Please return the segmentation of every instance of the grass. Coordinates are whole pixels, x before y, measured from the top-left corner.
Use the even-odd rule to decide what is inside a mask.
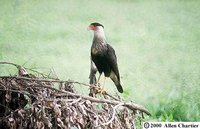
[[[199,100],[200,86],[200,78],[199,74],[200,70],[200,62],[199,58],[200,52],[200,14],[199,9],[200,5],[200,1],[194,0],[187,1],[183,0],[166,1],[162,0],[151,0],[147,1],[131,0],[109,0],[95,1],[85,0],[87,1],[60,0],[56,1],[52,0],[28,0],[18,0],[14,1],[8,0],[6,1],[0,1],[1,8],[0,9],[0,61],[7,61],[19,64],[23,64],[27,67],[34,68],[42,72],[48,72],[53,68],[59,78],[67,80],[71,79],[82,82],[88,83],[90,48],[93,36],[91,32],[87,31],[86,28],[91,22],[98,21],[104,25],[107,39],[116,51],[123,85],[125,92],[122,96],[127,100],[132,100],[144,105],[151,111],[153,115],[149,120],[172,121],[200,121],[200,104]],[[0,66],[0,75],[15,74],[16,70],[9,66]],[[113,83],[110,80],[107,84],[107,90],[114,93],[116,89]],[[87,92],[86,88],[83,92]]]

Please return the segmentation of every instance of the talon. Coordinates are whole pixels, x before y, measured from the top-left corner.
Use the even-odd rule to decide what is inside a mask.
[[[104,95],[105,94],[105,90],[102,89],[100,92],[101,95]]]
[[[96,89],[98,94],[99,92],[101,95],[105,94],[105,90],[103,88],[97,87]]]
[[[95,86],[100,87],[100,83],[96,83]]]

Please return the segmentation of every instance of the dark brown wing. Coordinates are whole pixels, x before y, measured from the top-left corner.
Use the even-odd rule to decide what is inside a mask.
[[[108,43],[107,46],[107,56],[106,54],[107,61],[109,64],[111,69],[115,74],[116,75],[119,82],[120,82],[120,78],[117,62],[117,58],[115,52],[115,51],[112,47],[112,45],[111,47]]]
[[[110,77],[113,81],[115,84],[117,88],[120,93],[123,93],[123,89],[120,83],[120,78],[117,62],[117,57],[116,57],[114,49],[108,44],[107,45],[107,52],[106,57],[108,64],[110,67],[111,72],[110,73]]]

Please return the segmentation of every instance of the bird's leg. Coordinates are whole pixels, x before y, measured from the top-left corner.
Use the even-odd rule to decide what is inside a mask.
[[[100,80],[101,74],[102,73],[100,73],[96,83],[96,87],[97,85],[96,89],[98,93],[103,94],[104,93],[104,89],[100,87],[97,87],[100,85],[98,85]],[[104,83],[103,88],[105,84],[105,80],[104,78]],[[106,78],[106,77],[105,76],[105,78]]]
[[[97,91],[97,93],[99,93],[101,88],[99,87],[99,83],[101,75],[101,73],[100,73],[95,85],[97,87],[95,88]]]
[[[100,72],[98,79],[96,83],[96,85],[97,87],[100,80],[101,74]]]
[[[105,83],[107,76],[106,78],[105,76],[103,85],[102,90],[104,90]]]
[[[107,77],[105,75],[103,86],[100,93],[102,94],[106,91],[104,90],[106,79]]]
[[[97,90],[99,94],[100,93],[102,96],[104,94],[105,90],[104,91],[105,82],[107,77],[105,77],[104,80],[103,87],[101,89],[100,86]]]

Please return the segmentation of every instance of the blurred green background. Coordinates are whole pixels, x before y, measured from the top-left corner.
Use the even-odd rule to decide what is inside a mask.
[[[93,36],[93,32],[85,30],[91,22],[98,22],[104,25],[108,42],[113,46],[117,54],[122,83],[125,93],[120,95],[126,100],[131,100],[144,105],[149,109],[153,116],[148,120],[171,121],[200,121],[200,51],[200,1],[196,0],[173,0],[169,1],[161,0],[115,0],[102,0],[100,1],[94,0],[7,0],[0,0],[0,61],[6,61],[23,65],[41,72],[48,73],[53,69],[58,77],[65,80],[71,79],[77,81],[86,83],[90,82],[88,78],[90,65],[89,56],[90,58],[90,48]],[[16,69],[12,66],[0,65],[0,75],[16,74]],[[106,89],[114,94],[117,91],[113,83],[109,79]],[[86,93],[89,89],[80,87],[76,89]]]

